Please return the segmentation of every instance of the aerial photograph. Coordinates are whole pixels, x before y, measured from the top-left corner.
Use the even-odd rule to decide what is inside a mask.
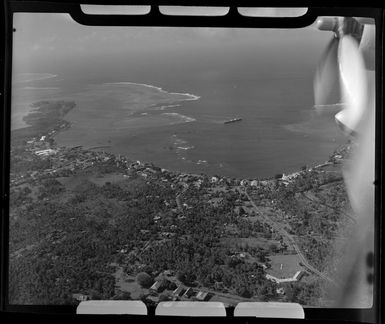
[[[20,305],[76,305],[85,300],[142,300],[149,306],[164,301],[217,301],[231,307],[240,302],[294,302],[305,306],[328,307],[335,301],[330,291],[337,290],[341,256],[346,252],[344,243],[354,227],[355,221],[343,175],[344,167],[356,145],[355,139],[343,133],[335,121],[335,116],[344,104],[336,91],[326,105],[315,105],[313,81],[319,61],[332,35],[312,27],[292,29],[211,28],[199,27],[117,27],[85,26],[76,22],[67,14],[41,13],[16,13],[14,17],[13,48],[9,228],[9,303]]]

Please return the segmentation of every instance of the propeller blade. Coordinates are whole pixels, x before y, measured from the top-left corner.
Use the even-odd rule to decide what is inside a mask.
[[[337,303],[336,307],[341,308],[348,307],[352,308],[357,307],[371,307],[373,300],[373,281],[367,279],[374,274],[374,269],[369,266],[367,262],[370,254],[373,255],[374,247],[374,205],[375,188],[374,184],[375,176],[375,80],[374,71],[367,71],[368,89],[368,96],[361,122],[355,132],[360,135],[355,138],[356,146],[349,161],[345,163],[343,174],[350,203],[353,210],[356,222],[354,227],[351,231],[351,235],[346,243],[344,257],[340,260],[338,280],[341,284],[341,288],[337,293]],[[369,321],[368,319],[362,318],[361,321]]]
[[[338,87],[338,49],[339,41],[337,37],[333,37],[329,43],[326,49],[321,58],[319,65],[318,65],[314,81],[314,87],[315,105],[323,105],[328,104],[332,93],[335,88]]]
[[[354,142],[356,147],[349,160],[344,163],[343,174],[350,203],[354,212],[355,224],[342,250],[344,256],[336,261],[336,267],[340,269],[335,277],[340,284],[340,290],[333,287],[328,288],[331,299],[336,301],[336,308],[364,308],[372,306],[373,296],[373,271],[368,260],[373,257],[374,245],[374,208],[375,132],[375,90],[374,63],[375,27],[372,20],[349,18],[344,17],[332,19],[323,18],[319,20],[318,26],[319,30],[331,30],[335,32],[338,38],[332,40],[322,58],[321,63],[317,70],[314,85],[316,104],[324,104],[334,86],[334,77],[339,78],[339,84],[345,108],[335,116],[336,121],[347,134],[356,135]],[[362,317],[363,322],[371,319]]]
[[[340,76],[340,80],[343,100],[346,104],[344,109],[335,116],[336,121],[343,130],[348,133],[352,133],[356,132],[357,127],[364,113],[367,103],[368,94],[367,85],[367,79],[365,65],[361,52],[360,53],[358,43],[352,36],[346,35],[342,37],[339,43],[338,50],[338,56]]]
[[[362,54],[363,54],[364,60],[366,64],[366,68],[369,70],[374,70],[375,68],[375,25],[370,25],[370,24],[364,26],[363,33],[359,47]]]

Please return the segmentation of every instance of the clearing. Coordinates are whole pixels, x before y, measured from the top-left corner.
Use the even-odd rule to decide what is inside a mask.
[[[297,271],[305,270],[300,264],[301,260],[297,254],[285,255],[277,255],[267,256],[270,260],[271,267],[266,272],[269,274],[278,278],[286,278],[293,277]]]

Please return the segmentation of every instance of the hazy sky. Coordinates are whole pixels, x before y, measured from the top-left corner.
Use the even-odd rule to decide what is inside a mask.
[[[198,53],[202,48],[216,50],[228,49],[238,55],[236,48],[256,48],[260,51],[264,51],[269,55],[282,55],[282,51],[289,53],[298,50],[298,46],[304,46],[310,55],[319,57],[332,33],[319,31],[313,25],[303,29],[285,30],[278,29],[274,30],[268,29],[257,31],[250,29],[177,28],[119,27],[105,27],[83,26],[72,20],[68,14],[37,13],[15,13],[14,18],[14,25],[16,29],[14,33],[13,46],[14,71],[25,72],[51,72],[41,70],[50,69],[56,65],[62,65],[70,62],[81,61],[87,58],[105,58],[124,57],[128,59],[149,56],[175,55],[183,53]]]

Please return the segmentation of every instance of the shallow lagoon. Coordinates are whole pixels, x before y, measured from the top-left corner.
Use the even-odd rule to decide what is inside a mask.
[[[79,146],[108,151],[113,153],[126,155],[131,159],[151,162],[164,168],[186,172],[224,175],[241,178],[262,178],[271,177],[278,173],[287,173],[297,170],[304,165],[311,165],[321,163],[326,160],[335,148],[346,140],[334,122],[334,114],[342,107],[334,106],[320,110],[305,105],[308,100],[300,96],[298,100],[294,99],[298,84],[307,80],[300,80],[293,84],[274,80],[275,89],[286,89],[284,95],[289,99],[282,102],[282,98],[271,97],[268,91],[271,85],[267,82],[262,84],[245,86],[240,89],[228,84],[217,85],[211,89],[202,89],[192,93],[180,93],[172,89],[163,89],[154,85],[129,82],[92,83],[82,84],[76,88],[68,89],[59,75],[49,79],[18,83],[14,88],[15,97],[12,124],[14,128],[23,127],[22,117],[30,111],[29,104],[41,100],[70,100],[76,102],[76,107],[65,117],[71,124],[71,129],[57,134],[56,139],[59,146]],[[241,117],[243,121],[230,124],[222,123],[235,116]]]

